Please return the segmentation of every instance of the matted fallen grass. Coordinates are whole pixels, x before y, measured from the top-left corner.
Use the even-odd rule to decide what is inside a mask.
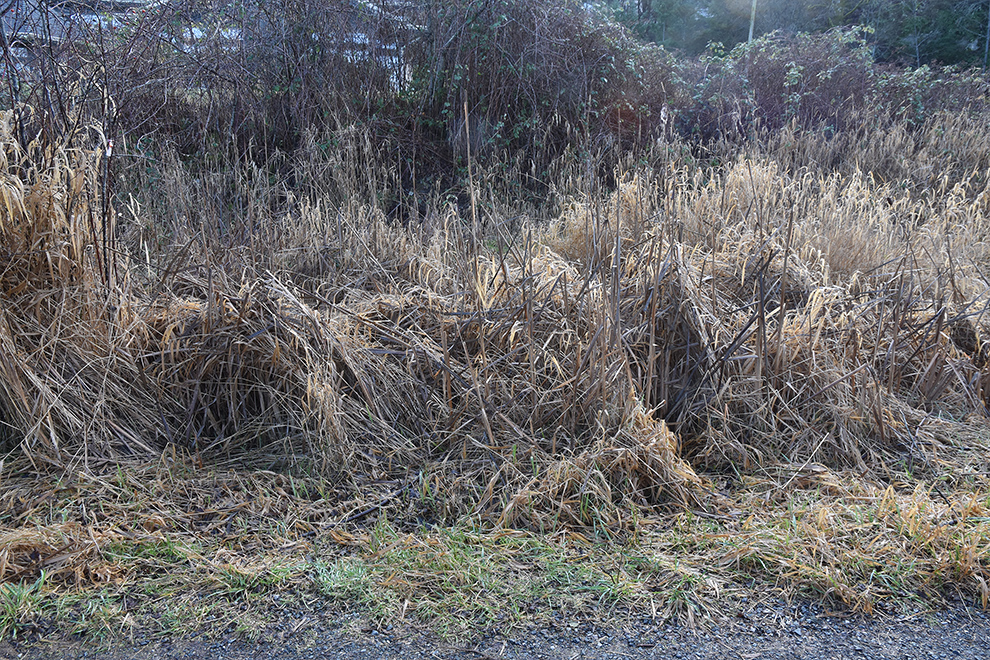
[[[390,484],[376,487],[380,504],[358,521],[344,522],[372,508],[314,478],[292,478],[271,473],[201,470],[191,456],[183,461],[128,470],[107,481],[78,475],[50,491],[27,479],[5,481],[2,556],[5,573],[0,621],[7,634],[25,636],[73,633],[95,638],[170,636],[194,629],[210,634],[237,631],[247,636],[283,634],[286,614],[302,627],[345,612],[357,612],[374,626],[416,621],[446,635],[550,621],[562,612],[571,620],[652,616],[698,626],[734,613],[743,599],[808,598],[836,611],[889,613],[956,600],[987,607],[990,552],[990,482],[980,474],[959,489],[948,484],[872,486],[853,473],[834,473],[820,465],[771,468],[761,477],[745,477],[726,493],[726,511],[685,510],[664,515],[635,516],[612,530],[573,530],[547,534],[464,523],[448,527],[413,522],[430,512],[430,502],[418,486],[395,496]]]
[[[193,623],[219,629],[233,623],[232,602],[255,635],[286,601],[308,611],[328,602],[360,609],[376,619],[415,617],[452,631],[467,625],[511,624],[549,610],[635,609],[690,622],[726,613],[734,593],[802,594],[839,608],[868,613],[914,599],[937,601],[953,595],[988,606],[987,461],[990,445],[986,266],[990,263],[990,176],[955,162],[953,176],[922,192],[866,172],[812,172],[756,145],[713,167],[700,167],[680,145],[659,145],[604,195],[580,178],[556,218],[543,223],[494,217],[465,221],[454,208],[437,209],[422,228],[402,228],[371,206],[327,207],[314,191],[272,188],[252,165],[193,179],[177,161],[164,164],[170,203],[202,217],[142,218],[135,202],[128,220],[101,197],[108,148],[97,131],[81,132],[54,144],[20,145],[4,115],[1,226],[5,265],[0,274],[0,414],[6,453],[0,472],[0,627],[16,632],[47,625],[109,636],[150,629],[169,635]],[[243,195],[254,214],[227,224],[216,223],[217,199]],[[959,131],[959,154],[977,154],[978,131]],[[933,117],[931,129],[965,126],[972,119]],[[821,136],[794,136],[809,160]],[[882,151],[903,142],[879,136],[862,148]]]

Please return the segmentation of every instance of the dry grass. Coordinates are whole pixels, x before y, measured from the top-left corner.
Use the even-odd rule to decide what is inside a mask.
[[[194,457],[168,456],[158,464],[130,468],[104,478],[69,474],[52,490],[29,476],[8,480],[4,492],[4,584],[0,599],[0,625],[17,635],[61,629],[97,636],[171,635],[194,626],[219,633],[251,620],[243,635],[278,635],[283,612],[293,611],[293,626],[312,624],[329,612],[358,611],[381,625],[402,619],[426,621],[444,634],[461,635],[466,627],[514,626],[562,612],[575,619],[609,617],[619,621],[625,611],[693,624],[732,613],[740,598],[810,597],[830,607],[868,613],[889,613],[960,597],[985,607],[987,549],[990,545],[990,490],[984,475],[964,486],[897,484],[885,488],[868,485],[855,471],[836,472],[816,464],[770,466],[730,487],[731,504],[721,514],[691,509],[660,516],[637,511],[611,539],[584,529],[545,534],[467,525],[428,527],[408,522],[429,515],[432,504],[423,484],[371,484],[357,497],[318,478],[299,478],[271,472],[198,468]]]
[[[161,163],[153,177],[169,194],[140,201],[157,188],[137,189],[130,204],[104,204],[106,147],[97,131],[74,135],[60,143],[18,147],[7,115],[3,127],[0,413],[8,453],[1,471],[0,580],[10,585],[76,585],[86,589],[133,584],[159,571],[141,548],[166,548],[172,565],[189,565],[189,582],[237,595],[312,581],[304,554],[345,527],[391,516],[400,527],[415,519],[470,526],[495,535],[573,530],[617,543],[636,537],[611,596],[641,603],[655,586],[671,597],[657,612],[689,619],[704,615],[707,601],[745,575],[869,612],[878,599],[957,592],[986,606],[990,564],[987,554],[987,283],[989,198],[986,137],[955,116],[937,117],[917,134],[894,132],[849,145],[829,172],[809,165],[833,146],[813,135],[792,134],[791,161],[777,144],[737,154],[716,167],[701,166],[679,143],[663,143],[620,176],[617,191],[600,195],[592,168],[560,166],[562,210],[551,222],[509,215],[512,204],[481,185],[471,219],[434,199],[414,229],[390,222],[374,204],[335,204],[318,192],[346,188],[354,170],[313,165],[309,182],[292,191],[251,164],[193,178],[177,160]],[[355,537],[378,604],[412,602],[417,592],[449,593],[454,587],[426,574],[442,564],[429,538],[391,530],[403,562],[380,569],[381,552],[372,537]],[[910,137],[933,143],[882,175],[848,163],[887,163]],[[921,176],[918,162],[944,159],[945,177]],[[676,533],[648,532],[655,521],[679,520]],[[40,494],[37,479],[60,480],[53,495]],[[388,179],[369,164],[364,182]],[[218,464],[237,470],[218,478]],[[643,560],[657,571],[636,573]]]

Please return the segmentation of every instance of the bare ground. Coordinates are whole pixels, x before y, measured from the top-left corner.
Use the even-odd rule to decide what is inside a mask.
[[[126,639],[103,644],[77,640],[0,642],[0,660],[74,659],[125,660],[133,658],[204,659],[209,658],[302,660],[359,658],[369,660],[401,659],[406,660],[552,659],[649,660],[664,658],[743,660],[881,658],[990,658],[990,618],[985,611],[959,604],[947,610],[881,615],[869,618],[831,613],[815,605],[774,601],[741,606],[733,619],[700,627],[656,623],[636,612],[617,612],[612,622],[577,621],[551,614],[547,620],[523,629],[480,632],[471,640],[448,640],[408,624],[372,626],[356,615],[327,615],[311,612],[286,611],[281,621],[263,630],[255,642],[233,634],[217,637],[194,632],[180,638],[161,640]]]

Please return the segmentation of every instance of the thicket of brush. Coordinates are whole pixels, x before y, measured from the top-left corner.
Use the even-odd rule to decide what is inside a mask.
[[[918,474],[956,479],[987,470],[987,268],[990,263],[990,145],[986,79],[970,72],[880,70],[858,33],[772,38],[689,62],[636,43],[615,26],[569,2],[441,3],[414,17],[379,16],[372,51],[358,57],[350,50],[355,20],[328,3],[260,5],[237,16],[170,9],[136,15],[114,34],[84,35],[34,66],[37,79],[7,69],[12,108],[3,114],[0,223],[0,416],[8,456],[28,458],[38,470],[100,470],[176,446],[206,461],[233,456],[244,465],[321,472],[351,489],[385,478],[414,482],[440,518],[472,515],[501,524],[546,528],[616,522],[631,508],[672,502],[717,505],[714,474],[739,474],[782,461],[857,470],[883,482]],[[184,42],[184,21],[217,15],[212,38]],[[267,37],[225,42],[228,26]]]

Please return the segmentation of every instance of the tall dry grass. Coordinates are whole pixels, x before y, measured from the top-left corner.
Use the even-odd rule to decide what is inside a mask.
[[[754,144],[713,166],[697,160],[689,145],[665,140],[614,176],[622,183],[609,192],[591,161],[559,162],[554,187],[559,210],[549,222],[534,207],[506,198],[504,172],[486,169],[475,174],[475,217],[462,217],[455,201],[434,196],[408,228],[388,219],[380,199],[366,193],[391,180],[387,164],[347,158],[348,140],[322,160],[314,146],[303,177],[293,187],[250,159],[233,159],[210,172],[192,170],[176,157],[130,167],[123,157],[108,175],[105,144],[95,131],[65,143],[19,147],[7,114],[4,135],[2,413],[11,454],[60,469],[94,470],[177,446],[206,463],[224,458],[248,465],[321,472],[352,491],[381,478],[416,484],[441,518],[474,515],[499,524],[547,528],[618,523],[633,508],[668,504],[719,505],[713,478],[785,462],[855,470],[887,483],[918,474],[955,479],[981,468],[987,441],[986,279],[988,211],[987,137],[960,115],[935,116],[920,134],[892,129],[846,145],[832,168],[811,165],[835,146],[819,134],[795,132],[765,146]],[[945,176],[918,174],[925,158],[940,164]],[[117,176],[115,202],[101,197],[107,176]]]

